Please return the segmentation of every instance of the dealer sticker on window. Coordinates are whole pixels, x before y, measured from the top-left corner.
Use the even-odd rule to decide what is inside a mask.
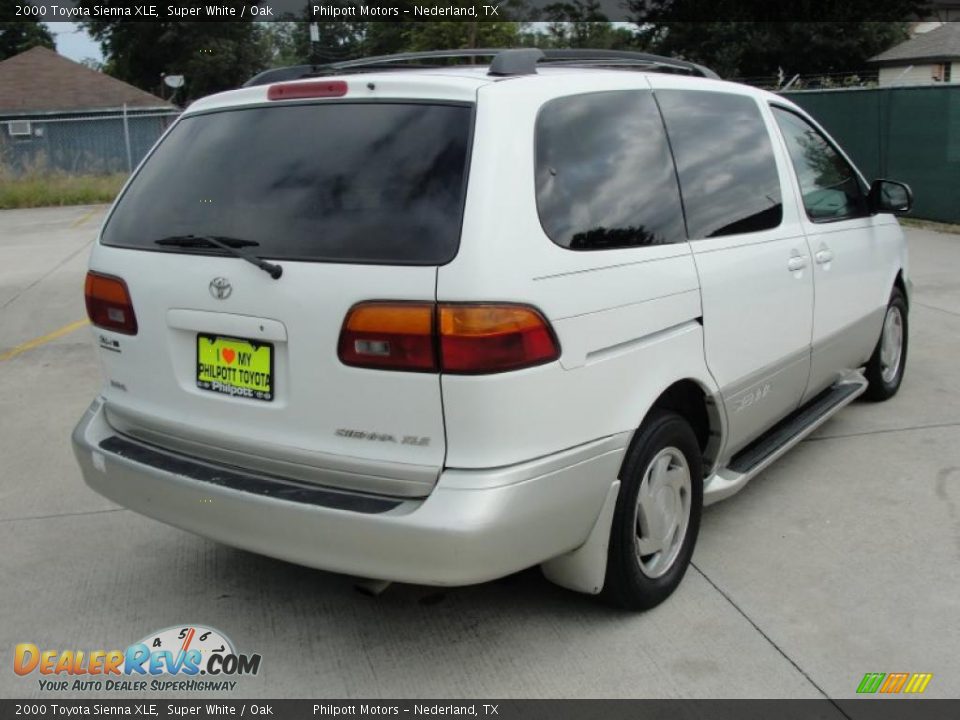
[[[242,339],[202,334],[197,335],[197,388],[233,396],[266,401],[273,400],[273,348],[271,344]]]

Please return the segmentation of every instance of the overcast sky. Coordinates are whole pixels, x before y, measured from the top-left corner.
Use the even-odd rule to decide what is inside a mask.
[[[56,41],[56,48],[58,53],[78,62],[88,58],[93,58],[99,61],[104,60],[99,44],[92,39],[78,24],[67,22],[52,22],[47,24]]]

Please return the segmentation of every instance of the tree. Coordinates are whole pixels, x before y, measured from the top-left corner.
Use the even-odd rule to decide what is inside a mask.
[[[927,10],[928,0],[846,0],[842,3],[825,3],[821,0],[795,0],[789,3],[775,3],[768,0],[625,0],[625,6],[633,15],[633,19],[640,24],[730,22],[785,22],[790,23],[813,22],[882,22],[907,20],[921,16]]]
[[[499,21],[484,22],[480,21],[445,21],[439,22],[408,23],[404,33],[405,51],[417,52],[439,49],[460,49],[510,47],[520,44],[520,27],[518,23]]]
[[[649,42],[654,52],[698,62],[711,68],[723,77],[751,77],[776,75],[781,67],[786,75],[862,71],[868,59],[906,38],[906,23],[896,22],[725,22],[693,22],[641,23],[639,31]]]
[[[599,0],[572,0],[568,2],[556,2],[546,6],[543,10],[543,19],[549,22],[544,33],[531,33],[527,36],[537,47],[552,48],[629,49],[636,49],[641,36],[631,30],[614,25],[602,11]]]
[[[292,17],[290,21],[275,21],[264,23],[262,29],[264,41],[268,48],[269,64],[273,66],[282,66],[313,63],[321,64],[359,57],[362,53],[362,42],[366,23],[354,22],[317,22],[318,41],[312,41],[310,34],[310,22],[296,19]],[[308,17],[308,11],[305,11],[303,17]]]
[[[725,77],[773,76],[782,67],[786,75],[854,71],[862,69],[867,59],[906,38],[906,20],[919,15],[924,0],[846,0],[842,3],[826,4],[819,0],[795,0],[790,3],[777,3],[766,0],[625,0],[641,35],[655,52],[680,57],[707,65]]]
[[[55,51],[55,44],[53,36],[45,24],[37,21],[28,22],[0,22],[0,61],[36,46],[43,46]],[[10,17],[15,15],[15,3],[8,0],[0,0],[0,16]]]
[[[90,57],[86,57],[80,60],[80,64],[89,69],[99,72],[103,72],[104,68],[104,63],[96,58]]]
[[[182,102],[220,91],[237,87],[270,64],[269,51],[261,24],[249,22],[163,22],[138,23],[112,21],[86,21],[82,24],[101,45],[106,59],[105,72],[152,93],[162,93],[162,75],[184,75],[186,82],[178,101]]]

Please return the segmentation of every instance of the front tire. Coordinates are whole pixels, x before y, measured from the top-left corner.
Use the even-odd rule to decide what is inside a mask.
[[[886,312],[880,339],[865,369],[865,376],[869,384],[863,396],[866,400],[877,401],[884,401],[894,396],[898,391],[902,382],[906,364],[908,341],[908,318],[906,301],[901,289],[894,287]]]
[[[684,418],[673,412],[653,410],[643,424],[629,451],[621,473],[621,491],[617,501],[611,533],[603,595],[610,604],[630,610],[646,610],[664,601],[679,585],[690,563],[699,530],[703,498],[703,472],[701,451],[694,431]]]

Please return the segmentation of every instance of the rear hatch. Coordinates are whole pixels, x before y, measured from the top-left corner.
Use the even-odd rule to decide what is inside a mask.
[[[120,432],[189,455],[321,485],[401,496],[428,495],[443,465],[445,446],[439,374],[426,372],[396,372],[347,366],[338,358],[338,340],[345,317],[356,303],[380,299],[435,302],[437,268],[457,253],[463,209],[473,113],[470,103],[390,100],[363,102],[341,100],[262,103],[184,116],[161,141],[118,200],[92,256],[91,271],[120,278],[127,284],[138,327],[134,336],[94,327],[103,366],[109,423]],[[279,278],[234,254],[233,249],[283,269]]]

